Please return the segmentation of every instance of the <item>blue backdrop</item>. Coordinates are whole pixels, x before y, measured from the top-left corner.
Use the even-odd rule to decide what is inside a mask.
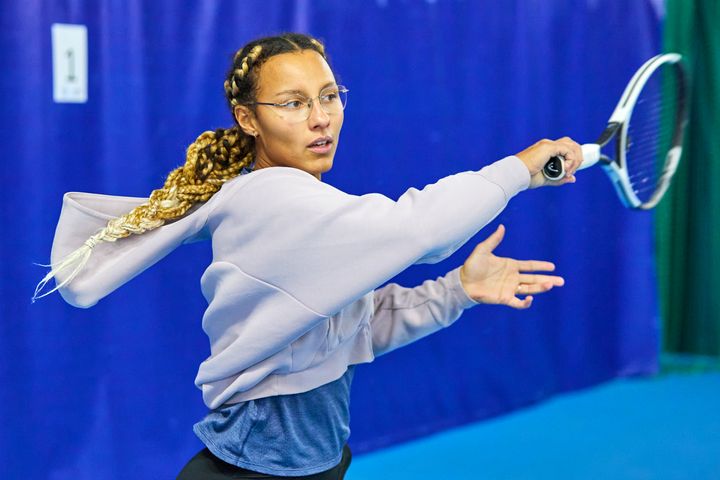
[[[184,149],[202,131],[232,124],[223,97],[223,77],[234,50],[256,36],[291,30],[307,31],[324,40],[336,71],[351,92],[334,169],[322,179],[351,193],[380,192],[395,198],[410,186],[420,187],[448,174],[480,167],[543,138],[569,135],[583,142],[595,140],[632,72],[659,49],[659,17],[651,1],[594,0],[434,1],[263,1],[249,2],[179,1],[4,1],[0,15],[1,100],[0,221],[0,309],[0,462],[3,478],[98,479],[172,478],[201,445],[190,428],[206,411],[193,382],[197,367],[210,351],[199,324],[204,307],[198,281],[211,256],[208,242],[185,246],[87,311],[71,308],[57,294],[30,305],[31,293],[45,271],[31,262],[47,263],[63,192],[74,190],[143,197],[163,182],[165,174],[184,161]],[[614,377],[655,372],[657,363],[658,328],[651,214],[624,211],[600,168],[581,173],[575,186],[521,193],[498,219],[509,228],[499,255],[554,260],[568,285],[538,298],[528,312],[479,305],[451,328],[358,368],[353,388],[351,448],[358,453],[519,408],[564,391],[580,389]],[[53,103],[50,26],[54,23],[87,24],[89,43],[89,98],[86,104]],[[475,244],[491,231],[489,227],[449,259],[437,265],[413,267],[394,280],[411,287],[459,265]]]

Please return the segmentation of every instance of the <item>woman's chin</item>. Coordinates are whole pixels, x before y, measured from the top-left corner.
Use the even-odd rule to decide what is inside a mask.
[[[319,179],[322,174],[326,173],[332,169],[333,161],[332,157],[327,159],[321,159],[320,163],[316,164],[312,170],[307,172]]]

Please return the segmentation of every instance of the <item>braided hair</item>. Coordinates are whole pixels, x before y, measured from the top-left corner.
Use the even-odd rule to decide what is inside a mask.
[[[187,149],[185,164],[167,174],[163,187],[152,191],[148,200],[124,215],[110,220],[104,228],[87,239],[81,247],[54,265],[49,265],[51,270],[38,285],[32,301],[49,294],[73,280],[87,262],[94,246],[101,242],[112,242],[133,234],[141,234],[159,227],[169,221],[182,217],[196,204],[209,200],[224,183],[240,174],[251,170],[255,160],[255,137],[242,131],[235,118],[234,111],[237,106],[250,104],[256,100],[259,67],[268,59],[279,54],[309,50],[315,51],[328,61],[324,47],[320,41],[307,35],[295,33],[287,33],[276,36],[266,37],[252,41],[236,52],[224,83],[225,96],[234,119],[234,126],[203,132]],[[57,273],[71,268],[72,272],[52,290],[42,295],[38,295],[48,281],[55,277]]]

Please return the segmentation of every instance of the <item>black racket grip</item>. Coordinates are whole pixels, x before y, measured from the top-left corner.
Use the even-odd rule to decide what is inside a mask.
[[[560,156],[555,156],[550,159],[543,168],[543,173],[546,178],[550,180],[559,180],[565,176],[564,158]]]

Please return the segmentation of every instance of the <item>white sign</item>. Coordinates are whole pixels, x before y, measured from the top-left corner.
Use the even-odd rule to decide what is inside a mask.
[[[53,100],[58,103],[86,103],[88,96],[88,63],[87,30],[85,25],[53,24],[51,28],[53,64]]]

